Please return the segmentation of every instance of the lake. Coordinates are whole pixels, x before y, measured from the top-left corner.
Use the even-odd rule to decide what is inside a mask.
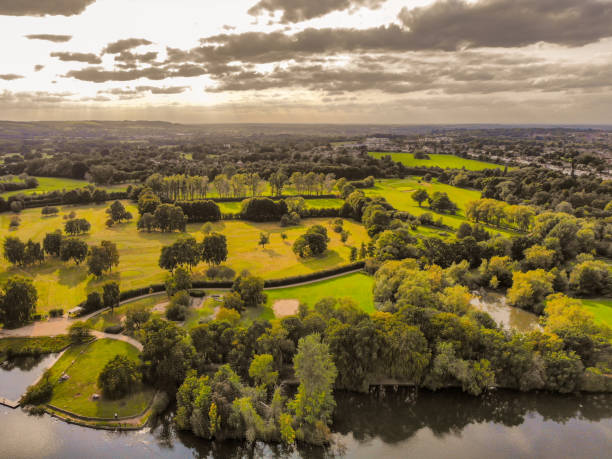
[[[35,382],[45,371],[53,365],[59,354],[48,354],[39,356],[17,357],[4,362],[0,367],[0,397],[15,401],[19,400],[29,386]]]
[[[484,293],[477,292],[472,299],[471,304],[478,309],[489,314],[495,321],[499,325],[506,329],[513,329],[522,332],[526,332],[539,329],[539,319],[537,315],[527,311],[517,308],[508,305],[504,295],[488,291],[484,291]]]
[[[267,457],[323,458],[328,457],[369,458],[445,457],[462,458],[546,458],[583,457],[592,459],[609,458],[612,441],[612,395],[561,396],[544,393],[519,393],[507,391],[496,391],[479,398],[468,396],[457,390],[446,390],[435,393],[402,389],[397,392],[387,390],[384,396],[340,392],[336,394],[337,408],[332,428],[337,444],[331,449],[305,447],[289,451],[279,446],[258,443],[250,447],[241,442],[217,443],[206,441],[185,433],[177,433],[172,426],[170,413],[153,427],[137,432],[120,433],[94,430],[68,424],[45,415],[41,417],[29,416],[23,411],[0,407],[0,456],[14,458],[48,457],[53,458],[148,458],[211,457],[218,458]]]

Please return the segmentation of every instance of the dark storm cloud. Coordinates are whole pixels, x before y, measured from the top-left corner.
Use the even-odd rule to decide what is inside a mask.
[[[438,0],[431,5],[412,9],[404,7],[398,17],[406,27],[410,29],[410,40],[413,45],[421,49],[438,49],[451,50],[463,47],[518,47],[540,42],[546,42],[572,46],[584,45],[612,35],[612,3],[607,0],[481,0],[475,3],[469,3],[464,0]]]
[[[387,0],[261,0],[247,12],[255,17],[265,12],[272,14],[277,11],[282,12],[281,22],[285,24],[298,22],[323,16],[334,11],[340,11],[352,8],[367,7],[372,9],[380,7]]]
[[[103,53],[114,54],[118,54],[120,53],[142,45],[149,45],[153,43],[150,40],[134,38],[130,38],[128,39],[124,39],[113,42],[107,45],[103,52]]]
[[[70,41],[72,39],[72,35],[64,35],[44,34],[32,34],[24,36],[31,40],[41,40],[59,43]]]
[[[0,74],[0,79],[8,81],[16,80],[18,79],[25,78],[21,75],[14,74],[10,73],[12,74]]]
[[[91,64],[100,64],[102,61],[100,57],[92,53],[64,52],[54,52],[50,54],[51,57],[55,57],[62,61],[67,62],[72,62],[70,61],[79,62],[83,62]]]
[[[97,0],[0,0],[0,15],[19,16],[35,16],[58,15],[69,16],[81,14],[88,6]]]

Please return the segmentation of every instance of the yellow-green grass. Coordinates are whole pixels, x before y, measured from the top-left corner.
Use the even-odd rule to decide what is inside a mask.
[[[439,183],[435,181],[429,183],[416,178],[408,178],[406,179],[389,179],[377,180],[375,186],[363,191],[369,196],[382,196],[397,209],[417,216],[426,213],[431,213],[435,221],[441,216],[444,224],[456,229],[467,220],[465,216],[465,209],[468,202],[480,199],[482,194],[478,191],[461,188]],[[419,188],[425,189],[430,195],[437,191],[446,192],[451,200],[458,206],[459,210],[455,215],[437,213],[428,208],[425,202],[421,208],[412,198],[412,193]],[[511,230],[497,228],[492,226],[484,225],[493,235],[499,233],[508,236],[517,234]]]
[[[344,201],[338,198],[315,198],[313,199],[306,199],[305,202],[307,208],[317,209],[322,208],[340,208]],[[241,202],[218,202],[222,214],[235,214],[240,213],[242,204]]]
[[[60,335],[52,337],[43,337],[21,338],[13,337],[0,339],[0,363],[3,359],[3,357],[7,352],[12,351],[18,353],[25,349],[29,349],[36,350],[42,354],[58,352],[65,348],[70,344],[70,338],[66,335]]]
[[[275,301],[285,299],[296,299],[312,308],[319,300],[329,297],[340,298],[348,297],[356,301],[359,306],[366,312],[370,313],[374,312],[374,304],[372,290],[374,281],[372,277],[363,273],[353,273],[331,279],[300,286],[268,290],[266,292],[268,296],[267,307],[272,307]]]
[[[452,155],[433,154],[429,154],[430,159],[415,159],[413,153],[392,153],[368,152],[371,156],[378,159],[390,155],[393,161],[399,162],[408,167],[439,167],[443,169],[464,169],[477,171],[487,169],[504,169],[505,166],[471,159],[467,159]]]
[[[601,298],[597,299],[582,300],[583,305],[595,316],[595,320],[599,323],[607,325],[612,327],[612,299],[608,298]]]
[[[65,352],[51,370],[51,379],[55,384],[52,398],[49,404],[82,416],[97,418],[113,418],[115,413],[120,417],[135,416],[143,412],[149,404],[153,396],[153,390],[141,384],[133,393],[121,399],[115,400],[110,400],[104,397],[97,383],[98,376],[107,362],[119,354],[124,355],[138,364],[139,351],[135,347],[122,341],[107,339],[101,339],[87,345],[76,346]],[[60,376],[65,372],[70,377],[65,381],[59,381]],[[92,399],[93,393],[101,396],[97,401]]]
[[[28,195],[33,194],[45,193],[53,191],[63,190],[67,191],[85,187],[91,183],[84,180],[78,180],[65,178],[45,177],[36,177],[39,183],[38,187],[33,189],[19,190],[2,193],[0,195],[5,198],[19,194],[24,194]],[[128,185],[123,184],[99,187],[111,191],[124,191]]]
[[[105,226],[107,204],[82,206],[61,206],[59,216],[41,218],[40,209],[27,209],[21,213],[21,225],[17,231],[8,231],[11,213],[0,214],[0,240],[9,235],[17,236],[24,240],[42,241],[46,233],[63,228],[65,221],[62,216],[74,210],[78,218],[86,218],[92,225],[90,233],[81,237],[90,245],[99,244],[103,239],[116,242],[120,256],[120,265],[111,272],[98,279],[88,273],[84,262],[79,267],[72,262],[65,263],[50,257],[42,264],[24,268],[11,266],[5,259],[0,259],[0,282],[16,274],[33,278],[39,294],[38,312],[46,312],[54,308],[69,309],[84,300],[89,292],[101,290],[103,284],[111,280],[118,281],[122,290],[143,287],[164,281],[168,273],[157,266],[161,248],[181,237],[181,233],[138,232],[134,221],[109,228]],[[346,221],[344,226],[351,234],[346,244],[340,242],[340,235],[331,230],[330,219],[304,219],[300,226],[283,228],[276,222],[268,223],[252,223],[244,221],[226,221],[213,223],[213,230],[227,235],[229,255],[226,264],[238,273],[245,269],[256,275],[269,279],[306,274],[347,264],[350,258],[350,244],[359,247],[361,242],[369,239],[363,226],[352,221]],[[331,239],[327,252],[321,257],[299,259],[292,251],[292,243],[312,224],[322,224],[326,226]],[[203,239],[202,224],[190,224],[186,230],[198,240]],[[263,248],[258,245],[260,232],[270,233],[270,244]],[[203,280],[206,264],[201,264],[194,269],[194,279]],[[137,216],[137,211],[132,203],[124,202],[128,211]],[[283,241],[280,235],[283,231],[289,239]]]
[[[167,297],[165,293],[162,293],[155,295],[129,302],[118,307],[112,311],[108,310],[87,320],[88,325],[92,328],[99,331],[103,331],[108,327],[121,324],[128,311],[132,309],[144,308],[149,310],[161,302],[167,301]]]

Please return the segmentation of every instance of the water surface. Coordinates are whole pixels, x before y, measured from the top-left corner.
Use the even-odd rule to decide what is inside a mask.
[[[471,304],[478,309],[488,313],[495,321],[499,325],[506,329],[513,329],[522,332],[526,332],[539,329],[538,316],[530,312],[508,305],[504,295],[488,291],[483,293],[479,293],[472,299]]]
[[[0,367],[0,396],[10,400],[17,401],[25,392],[28,386],[34,383],[47,369],[51,367],[59,355],[55,353],[38,356],[15,357],[3,363]]]

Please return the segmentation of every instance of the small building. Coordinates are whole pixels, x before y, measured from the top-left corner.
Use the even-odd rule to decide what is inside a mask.
[[[74,308],[73,308],[68,311],[68,316],[71,317],[76,317],[82,313],[83,309],[82,307],[78,306]]]

